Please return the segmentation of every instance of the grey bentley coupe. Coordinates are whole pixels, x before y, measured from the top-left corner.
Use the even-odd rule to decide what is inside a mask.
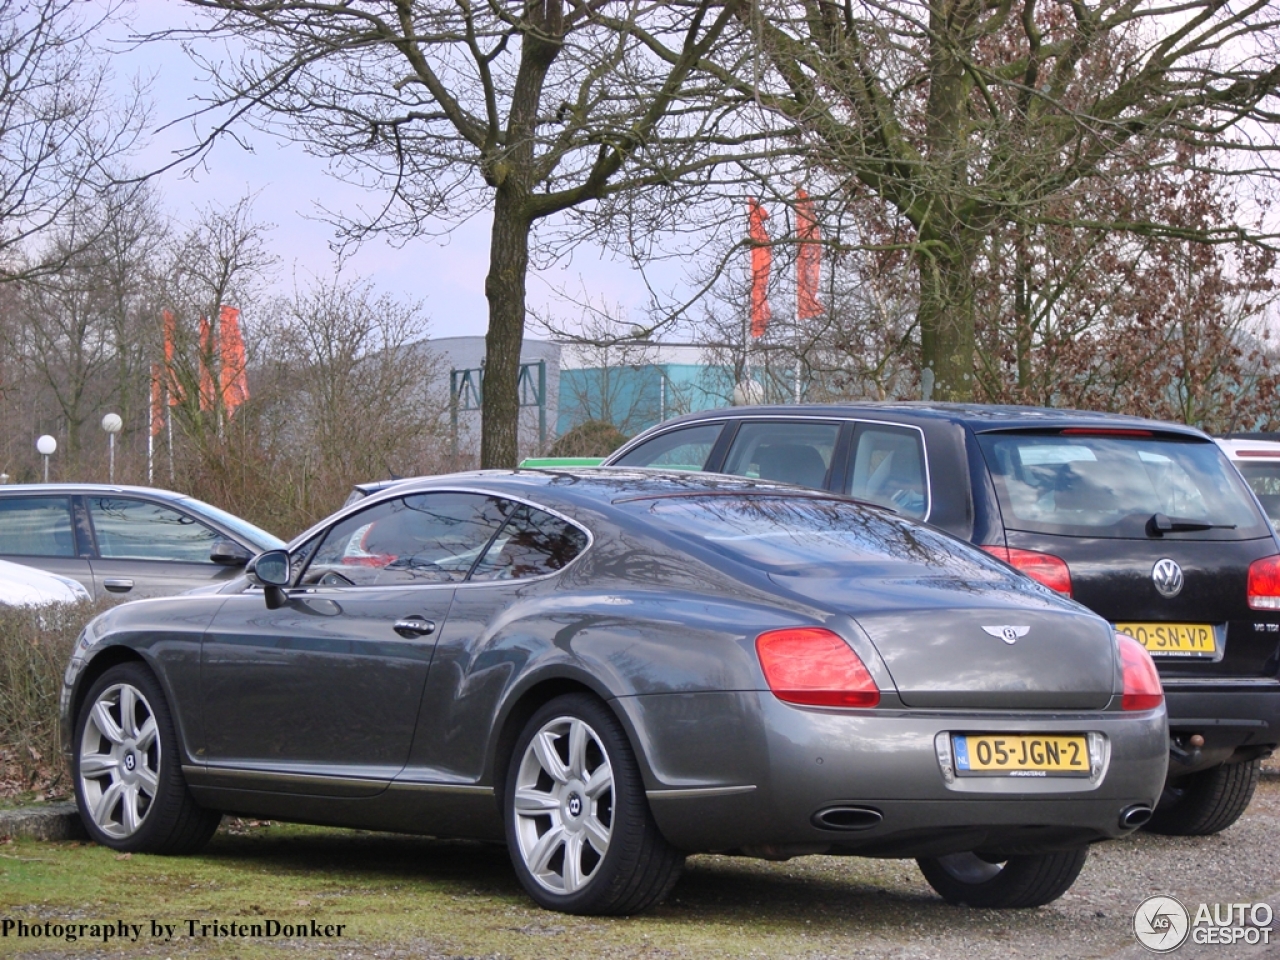
[[[709,851],[775,859],[815,853],[916,859],[929,883],[948,901],[986,907],[1033,907],[1057,898],[1075,881],[1092,842],[1127,834],[1149,818],[1167,767],[1166,714],[1160,682],[1147,651],[1094,614],[956,539],[880,507],[772,482],[642,470],[576,469],[462,474],[398,483],[345,508],[288,545],[256,556],[240,579],[182,596],[124,603],[91,621],[77,643],[62,692],[62,720],[81,816],[94,839],[121,851],[192,852],[208,841],[223,814],[506,842],[522,885],[541,906],[574,913],[631,913],[659,901],[675,883],[686,854]]]

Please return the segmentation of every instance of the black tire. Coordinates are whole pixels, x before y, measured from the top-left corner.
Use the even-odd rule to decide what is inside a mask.
[[[191,795],[181,771],[180,753],[172,717],[161,687],[147,666],[131,661],[108,669],[91,687],[76,718],[72,763],[76,799],[82,821],[93,840],[117,850],[165,854],[193,853],[203,846],[216,830],[222,815],[199,807]]]
[[[992,862],[974,853],[958,854],[932,859],[920,859],[916,862],[929,883],[948,903],[979,908],[1029,908],[1041,906],[1058,898],[1072,886],[1087,860],[1088,846],[1081,846],[1064,850],[1032,855],[1013,856],[1002,862]]]
[[[1261,759],[1225,764],[1173,780],[1166,788],[1153,815],[1144,828],[1151,833],[1175,836],[1206,836],[1220,832],[1235,823],[1246,810],[1254,794],[1260,774]]]
[[[569,694],[547,703],[529,719],[515,744],[508,771],[503,806],[508,848],[516,873],[528,894],[542,907],[571,914],[618,915],[638,912],[662,900],[678,880],[685,858],[661,836],[650,811],[636,760],[621,724],[605,704],[588,694]]]

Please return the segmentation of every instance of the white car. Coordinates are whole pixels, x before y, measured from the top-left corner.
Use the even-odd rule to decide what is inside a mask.
[[[75,580],[16,563],[0,560],[0,606],[21,606],[32,607],[58,603],[74,603],[91,600],[90,595],[85,587]]]
[[[1280,441],[1234,437],[1236,438],[1215,438],[1215,442],[1223,449],[1256,495],[1272,524],[1280,528]]]

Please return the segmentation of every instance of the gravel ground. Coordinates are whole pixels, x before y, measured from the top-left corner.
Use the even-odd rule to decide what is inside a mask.
[[[92,957],[291,957],[455,960],[484,957],[523,960],[738,958],[1005,960],[1012,958],[1144,958],[1155,956],[1137,943],[1132,931],[1135,907],[1149,895],[1172,895],[1188,906],[1266,902],[1280,912],[1280,765],[1270,760],[1250,810],[1235,826],[1213,838],[1169,838],[1143,834],[1095,847],[1079,880],[1061,900],[1034,911],[985,911],[947,906],[928,888],[913,862],[811,857],[778,864],[710,856],[693,857],[668,903],[635,918],[571,918],[538,910],[521,894],[501,848],[380,835],[327,832],[292,840],[225,829],[201,858],[112,859],[125,883],[147,884],[149,870],[182,892],[160,916],[191,916],[183,911],[207,909],[224,919],[280,915],[231,895],[259,879],[277,887],[288,910],[304,905],[324,922],[348,921],[352,932],[341,939],[300,941],[188,940],[169,945],[152,941],[120,949],[0,940],[0,955],[56,960]],[[0,865],[0,915],[62,920],[97,916],[117,903],[134,903],[134,921],[148,916],[138,901],[97,896],[24,899],[3,872],[7,861],[39,860],[41,849],[83,852],[102,848],[30,844],[9,847]],[[1263,947],[1188,944],[1170,956],[1222,960],[1280,957],[1280,942]],[[202,861],[223,871],[214,882],[186,874]]]

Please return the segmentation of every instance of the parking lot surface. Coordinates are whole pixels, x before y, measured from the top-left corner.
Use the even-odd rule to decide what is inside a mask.
[[[912,862],[815,857],[777,863],[708,856],[694,857],[667,903],[632,918],[582,918],[540,911],[522,894],[503,848],[476,844],[229,821],[202,855],[183,858],[127,856],[89,844],[16,840],[0,845],[0,956],[43,958],[140,956],[263,957],[484,958],[677,958],[728,957],[867,958],[1136,958],[1158,956],[1138,943],[1133,931],[1135,908],[1151,895],[1176,897],[1189,911],[1239,915],[1229,904],[1280,906],[1280,768],[1271,760],[1250,810],[1233,828],[1209,838],[1170,838],[1142,834],[1096,847],[1076,885],[1056,903],[1030,911],[972,910],[948,906],[933,894]],[[1188,942],[1165,956],[1192,958],[1280,957],[1280,944],[1233,922],[1200,924],[1231,944]]]

